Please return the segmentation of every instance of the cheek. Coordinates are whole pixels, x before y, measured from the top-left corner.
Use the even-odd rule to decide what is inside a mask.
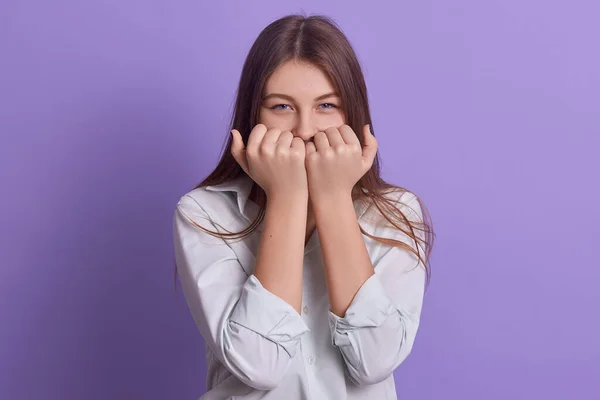
[[[333,113],[324,117],[327,125],[330,126],[340,126],[346,123],[344,113],[340,111],[340,112]]]
[[[264,107],[260,107],[259,112],[259,119],[268,121],[269,120],[273,121],[277,120],[277,113],[274,112],[268,108]]]
[[[261,124],[260,123],[267,125],[268,117],[264,111],[265,110],[261,110],[259,113],[257,124]]]
[[[286,130],[291,130],[291,126],[293,126],[293,120],[291,115],[284,115],[282,114],[278,115],[268,110],[264,110],[259,112],[259,119],[257,123],[263,124],[269,129],[273,128],[277,128],[283,131]]]

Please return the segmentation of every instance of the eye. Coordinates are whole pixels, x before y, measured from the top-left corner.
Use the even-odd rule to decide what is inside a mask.
[[[323,106],[331,106],[329,107],[323,107],[326,109],[336,108],[338,107],[334,104],[330,103],[324,103],[320,105]]]
[[[269,108],[269,109],[274,110],[286,110],[285,106],[286,107],[291,107],[287,104],[277,104]],[[329,109],[338,108],[338,106],[332,103],[323,103],[318,106],[321,107],[324,109]],[[287,109],[292,109],[290,108],[289,108]]]
[[[278,108],[281,107],[287,107],[285,106],[289,107],[289,105],[285,104],[278,104],[276,105],[275,105],[271,107],[270,108],[270,109],[275,110],[282,110],[285,108]]]

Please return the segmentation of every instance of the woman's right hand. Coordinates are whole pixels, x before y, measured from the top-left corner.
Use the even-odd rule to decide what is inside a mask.
[[[276,128],[269,129],[263,124],[257,124],[250,133],[247,147],[245,147],[240,132],[235,129],[231,130],[234,139],[231,147],[231,154],[246,173],[264,190],[268,197],[277,193],[295,194],[299,193],[308,195],[308,186],[305,165],[305,145],[302,139],[294,136],[290,131],[282,131]]]

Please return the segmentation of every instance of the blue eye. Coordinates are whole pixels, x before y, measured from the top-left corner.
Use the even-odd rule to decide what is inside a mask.
[[[282,106],[285,107],[289,105],[286,104],[278,104],[272,107],[270,107],[270,109],[279,110],[283,109],[278,107]]]
[[[284,106],[285,107],[291,107],[287,104],[277,104],[269,108],[272,110],[285,110]],[[323,103],[318,106],[324,106],[323,109],[331,109],[336,108],[338,107],[334,104],[330,103]]]
[[[320,105],[323,106],[332,106],[330,107],[324,107],[327,109],[332,108],[336,108],[338,107],[334,104],[330,103],[324,103]]]

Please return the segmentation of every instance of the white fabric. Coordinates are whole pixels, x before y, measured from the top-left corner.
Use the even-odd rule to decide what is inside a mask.
[[[246,399],[281,400],[320,400],[397,399],[393,371],[411,352],[419,324],[425,284],[425,270],[415,255],[403,249],[385,245],[362,235],[376,272],[360,288],[343,319],[330,312],[323,262],[317,228],[307,243],[304,254],[302,314],[298,313],[291,305],[264,288],[252,272],[264,221],[255,232],[243,239],[222,239],[213,237],[192,224],[189,219],[210,230],[238,232],[247,227],[258,211],[258,206],[248,198],[253,181],[246,174],[225,184],[195,189],[182,196],[177,204],[174,216],[174,243],[177,266],[187,304],[206,345],[207,369],[207,391],[200,400]],[[414,242],[399,231],[383,225],[375,213],[376,209],[356,200],[355,207],[358,222],[369,234],[400,240],[414,247]],[[404,192],[395,198],[406,204],[403,210],[409,218],[422,219],[421,210],[414,193]]]

